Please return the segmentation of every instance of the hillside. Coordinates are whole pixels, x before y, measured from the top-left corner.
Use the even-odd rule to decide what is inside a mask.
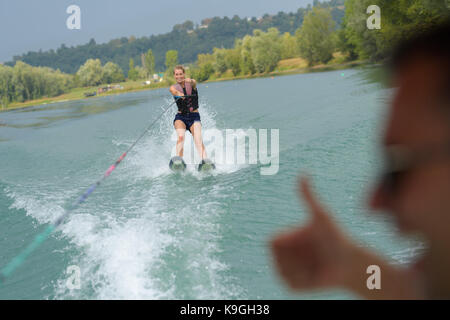
[[[300,8],[295,12],[288,13],[280,12],[275,15],[266,14],[259,18],[241,18],[236,15],[232,18],[224,17],[215,17],[202,20],[200,25],[189,21],[175,25],[170,33],[137,38],[131,36],[114,39],[105,44],[97,44],[93,38],[86,44],[68,48],[64,43],[56,50],[31,52],[18,56],[14,56],[13,61],[4,64],[12,66],[19,60],[34,66],[45,66],[60,70],[66,73],[75,73],[87,59],[99,59],[104,63],[111,61],[117,63],[127,74],[130,57],[134,59],[136,65],[141,65],[141,54],[151,48],[155,57],[155,65],[156,71],[164,71],[165,54],[169,50],[177,50],[179,63],[188,63],[196,61],[198,53],[211,53],[214,47],[232,48],[236,38],[241,38],[248,34],[252,34],[255,29],[267,30],[268,28],[275,27],[282,33],[287,32],[293,34],[302,24],[305,14],[313,8],[310,4],[305,8]],[[332,18],[336,21],[336,25],[340,26],[344,13],[343,0],[334,0],[321,3],[316,0],[313,6],[331,7]]]

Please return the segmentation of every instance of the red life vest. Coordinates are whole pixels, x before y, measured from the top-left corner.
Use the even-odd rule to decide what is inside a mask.
[[[178,109],[181,113],[188,113],[198,109],[198,91],[192,87],[190,83],[189,82],[185,82],[185,87],[183,87],[179,84],[178,83],[174,85],[174,88],[180,92],[183,92],[185,96],[189,97],[175,98]]]

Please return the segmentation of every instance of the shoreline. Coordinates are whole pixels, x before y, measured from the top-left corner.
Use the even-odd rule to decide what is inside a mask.
[[[371,65],[366,61],[352,61],[346,63],[327,65],[319,65],[310,67],[291,69],[279,71],[273,71],[269,73],[262,73],[250,75],[219,78],[202,82],[203,83],[209,83],[225,81],[250,79],[271,77],[288,75],[297,74],[302,74],[318,72],[324,72],[342,70],[354,68],[360,66]]]
[[[85,92],[93,91],[97,91],[97,88],[102,86],[79,88],[72,89],[73,91],[54,97],[37,99],[19,103],[13,103],[6,108],[0,108],[0,112],[4,112],[23,109],[33,107],[62,102],[83,100],[99,98],[114,95],[165,88],[170,87],[166,83],[159,85],[146,85],[134,86],[136,82],[141,83],[142,81],[123,82],[122,84],[130,84],[130,88],[123,90],[113,90],[109,92],[90,97],[79,96],[80,92],[83,96]],[[296,68],[284,70],[273,71],[269,73],[262,73],[250,75],[225,77],[205,81],[201,83],[209,83],[226,81],[262,78],[298,74],[302,74],[318,72],[323,72],[350,69],[355,67],[367,65],[367,61],[352,61],[350,62],[327,65],[319,65],[310,67]]]

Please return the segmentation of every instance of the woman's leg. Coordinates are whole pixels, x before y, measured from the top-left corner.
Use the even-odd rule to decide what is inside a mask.
[[[177,120],[174,122],[174,126],[177,133],[177,134],[176,155],[182,157],[183,157],[183,151],[185,136],[186,127],[182,120]]]
[[[201,121],[196,121],[191,125],[190,130],[193,136],[195,145],[198,152],[202,160],[206,158],[207,158],[206,151],[205,147],[202,141],[201,125]]]

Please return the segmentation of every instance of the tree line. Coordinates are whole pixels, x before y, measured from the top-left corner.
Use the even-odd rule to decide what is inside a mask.
[[[450,13],[450,7],[447,0],[404,0],[400,1],[380,0],[346,0],[345,5],[345,15],[338,35],[340,40],[339,45],[340,50],[346,52],[353,58],[368,59],[372,61],[381,61],[387,57],[392,49],[399,40],[408,38],[414,34],[428,29],[449,19]],[[381,9],[381,29],[369,30],[366,25],[368,14],[365,12],[370,5],[378,5]]]
[[[196,62],[192,67],[192,76],[201,81],[220,77],[225,73],[231,71],[234,76],[271,72],[276,68],[280,60],[289,58],[300,57],[306,60],[310,66],[321,63],[327,64],[332,58],[335,52],[340,52],[342,56],[341,61],[367,60],[373,62],[382,62],[387,58],[397,42],[425,29],[432,27],[449,19],[449,10],[445,0],[428,1],[424,0],[406,0],[400,1],[378,0],[346,0],[345,5],[345,15],[341,26],[337,29],[328,2],[324,5],[315,0],[314,7],[305,16],[302,24],[293,35],[287,32],[281,34],[277,28],[270,28],[265,32],[261,30],[254,30],[252,35],[247,35],[235,41],[234,47],[229,49],[219,48],[214,48],[212,54],[199,54]],[[374,4],[382,8],[381,17],[381,29],[368,29],[367,24],[367,8]]]
[[[18,60],[14,67],[0,65],[0,102],[3,109],[11,102],[16,101],[20,102],[40,98],[44,96],[56,96],[66,92],[73,87],[74,83],[73,79],[73,75],[65,74],[58,70],[54,70],[47,67],[33,67]]]
[[[202,82],[213,77],[219,77],[231,70],[233,76],[258,74],[271,72],[276,68],[280,60],[299,57],[304,58],[311,65],[318,63],[326,63],[331,59],[336,46],[335,24],[328,9],[315,7],[305,17],[302,27],[297,30],[293,36],[287,32],[281,35],[277,28],[269,28],[266,32],[257,29],[253,31],[253,35],[247,35],[241,39],[237,39],[233,48],[229,49],[219,48],[214,48],[212,54],[199,54],[197,61],[191,68],[191,76]]]
[[[324,2],[314,1],[314,6],[304,14],[301,25],[292,33],[273,27],[265,29],[254,29],[251,33],[235,39],[231,47],[213,47],[211,52],[198,53],[195,62],[188,64],[190,76],[200,81],[217,78],[229,73],[235,76],[271,72],[276,68],[280,60],[301,57],[311,65],[329,62],[333,57],[333,53],[339,51],[344,59],[348,61],[356,60],[383,61],[398,40],[411,36],[415,32],[425,29],[449,19],[449,11],[445,0],[428,1],[424,0],[404,0],[400,1],[378,0],[345,0],[345,15],[340,26],[336,25],[336,20],[333,16],[333,6],[342,3],[338,0]],[[35,67],[17,60],[14,66],[0,65],[0,100],[3,106],[14,101],[19,102],[38,98],[56,96],[75,87],[94,86],[107,83],[116,83],[126,80],[149,79],[153,73],[162,70],[157,67],[157,56],[150,48],[136,60],[142,64],[135,66],[135,58],[128,56],[126,69],[117,63],[108,60],[103,66],[100,59],[86,59],[73,75],[46,67]],[[173,80],[172,70],[174,66],[182,61],[183,52],[174,49],[165,51],[164,60],[165,80],[169,85]],[[367,28],[367,6],[375,4],[382,8],[381,29],[371,30]],[[173,27],[177,31],[192,28],[192,22]]]
[[[13,67],[0,64],[0,106],[5,109],[10,102],[20,102],[47,97],[52,97],[60,95],[78,87],[88,87],[114,83],[120,83],[127,79],[131,80],[148,79],[153,75],[155,68],[154,56],[151,49],[143,56],[144,66],[135,66],[132,57],[129,61],[129,65],[127,78],[120,66],[110,61],[103,65],[99,59],[89,59],[79,68],[75,74],[69,74],[47,67],[35,67],[18,60]],[[177,52],[172,50],[167,52],[168,65],[172,68],[177,64]]]
[[[181,24],[175,25],[170,33],[137,38],[133,36],[114,39],[105,44],[97,44],[93,38],[87,44],[69,47],[63,44],[57,50],[39,51],[31,51],[22,55],[13,56],[13,61],[4,63],[13,67],[16,61],[21,61],[34,66],[47,66],[68,73],[76,73],[80,66],[90,59],[99,59],[103,61],[110,61],[119,65],[126,75],[128,71],[130,57],[140,66],[140,56],[151,48],[155,58],[155,71],[164,72],[165,68],[165,53],[170,50],[175,49],[179,52],[179,62],[184,64],[195,62],[199,53],[211,53],[214,47],[232,48],[236,38],[241,38],[257,29],[266,31],[273,26],[282,32],[293,33],[300,27],[307,12],[311,10],[313,6],[309,5],[305,8],[300,8],[295,12],[286,13],[280,12],[274,15],[266,14],[259,18],[241,18],[236,15],[232,18],[224,17],[216,17],[204,19],[199,26],[188,20]],[[325,3],[331,8],[333,17],[339,26],[344,15],[344,10],[336,7],[343,4],[345,0],[333,0]]]

